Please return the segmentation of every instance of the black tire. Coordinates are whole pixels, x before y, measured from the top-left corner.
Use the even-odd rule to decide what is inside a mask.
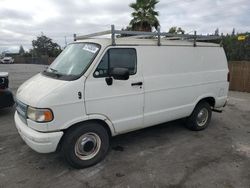
[[[62,150],[61,150],[67,162],[73,167],[78,169],[83,168],[85,168],[94,165],[102,160],[106,155],[108,151],[109,147],[109,136],[106,129],[101,125],[97,123],[93,122],[88,122],[90,123],[83,124],[69,129],[64,136],[62,143]],[[93,153],[96,153],[93,157],[86,159],[87,157],[92,155],[84,155],[80,152],[88,152],[84,150],[90,150],[90,148],[100,148],[98,149],[94,149]],[[100,144],[99,145],[94,143],[95,138],[98,144],[100,140]],[[79,158],[81,157],[85,159],[83,159]],[[77,146],[81,146],[82,147],[77,147]],[[82,141],[84,140],[85,142]]]
[[[211,119],[212,111],[210,106],[207,102],[203,101],[202,101],[198,103],[192,113],[187,119],[186,123],[186,127],[191,130],[195,131],[199,131],[205,129],[209,124]],[[203,117],[204,116],[204,121],[201,121]],[[207,115],[203,115],[202,117],[202,113]]]

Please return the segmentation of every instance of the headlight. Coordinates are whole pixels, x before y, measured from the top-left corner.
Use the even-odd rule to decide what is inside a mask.
[[[53,120],[53,114],[51,110],[49,109],[44,109],[34,108],[29,106],[27,110],[27,117],[32,120],[38,122],[49,122]]]

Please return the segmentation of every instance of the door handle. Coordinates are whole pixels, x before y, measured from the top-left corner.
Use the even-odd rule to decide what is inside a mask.
[[[143,84],[143,82],[134,82],[136,83],[131,83],[131,86],[142,86]]]

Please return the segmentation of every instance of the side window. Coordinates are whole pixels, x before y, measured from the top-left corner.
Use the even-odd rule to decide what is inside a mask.
[[[135,74],[137,69],[136,64],[136,50],[131,48],[115,48],[113,49],[109,49],[105,54],[99,64],[94,73],[94,77],[100,78],[101,77],[107,77],[108,75],[109,68],[111,70],[114,68],[128,68],[131,76]]]

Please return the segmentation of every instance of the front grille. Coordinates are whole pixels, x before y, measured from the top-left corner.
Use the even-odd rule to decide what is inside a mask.
[[[21,120],[26,124],[27,124],[27,105],[23,103],[17,99],[16,100],[16,109],[18,113]]]

